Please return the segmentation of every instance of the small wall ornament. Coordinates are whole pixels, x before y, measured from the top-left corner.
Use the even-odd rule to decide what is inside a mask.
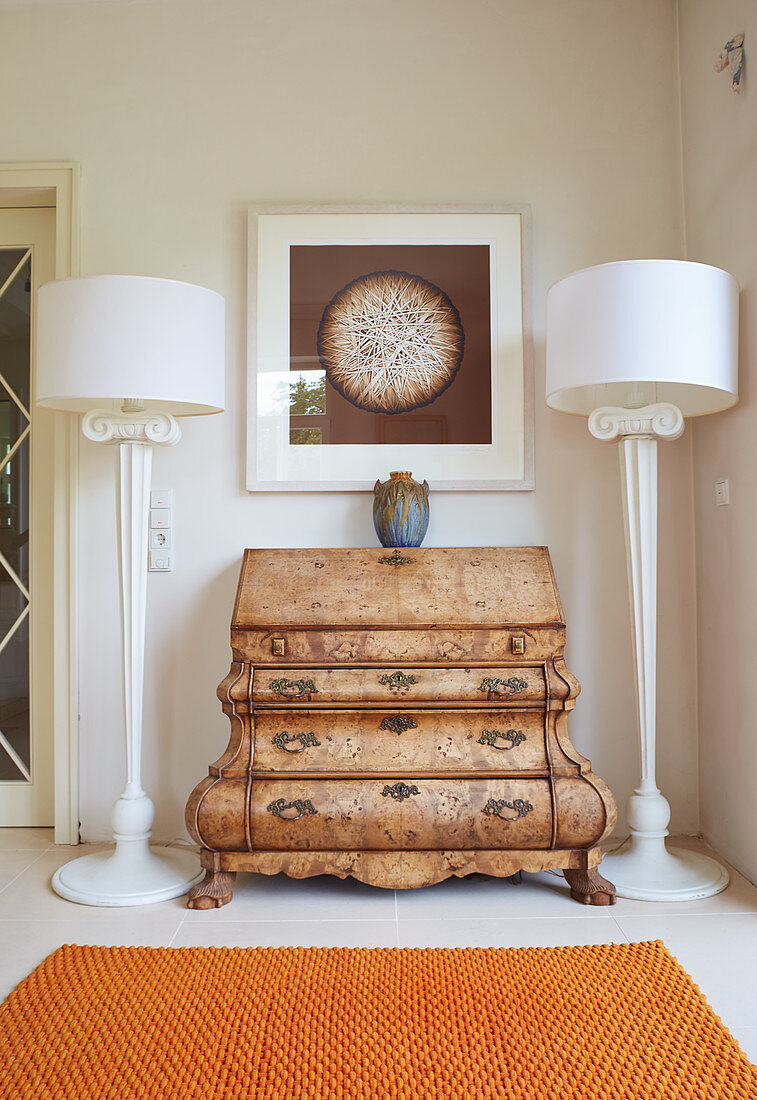
[[[744,33],[739,33],[727,42],[715,62],[715,71],[719,73],[729,68],[733,93],[740,94],[744,69]]]

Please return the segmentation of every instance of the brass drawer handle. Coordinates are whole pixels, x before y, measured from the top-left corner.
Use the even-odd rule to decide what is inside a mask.
[[[310,694],[317,693],[318,690],[312,680],[299,679],[295,681],[282,678],[270,682],[270,689],[279,695],[289,698],[295,698]]]
[[[411,796],[420,794],[418,787],[414,785],[409,785],[403,782],[398,782],[391,786],[386,784],[382,792],[383,797],[389,796],[396,800],[401,801]]]
[[[398,715],[385,717],[380,724],[379,730],[389,731],[400,734],[412,728],[417,728],[417,723],[412,717],[399,714]]]
[[[496,816],[505,821],[515,821],[520,819],[533,810],[533,807],[531,803],[522,799],[516,799],[511,802],[490,798],[481,811],[488,816]],[[503,817],[501,812],[505,807],[516,812],[516,817]]]
[[[528,685],[526,680],[516,677],[511,677],[505,680],[498,678],[487,678],[483,679],[479,690],[494,693],[500,695],[512,695],[517,694],[524,690]],[[503,691],[502,688],[508,689]]]
[[[280,798],[269,804],[267,808],[268,812],[286,821],[294,821],[306,815],[312,815],[318,812],[313,806],[311,800],[302,800],[296,799],[290,802]],[[294,816],[285,817],[284,812],[291,809],[298,811]]]
[[[388,564],[397,567],[402,565],[411,563],[415,559],[401,556],[398,549],[395,549],[392,555],[382,557],[377,561],[381,564]]]
[[[299,753],[312,746],[319,746],[321,744],[314,733],[310,732],[305,732],[298,734],[291,734],[287,731],[281,731],[272,738],[272,743],[284,751],[291,754]],[[301,743],[300,748],[289,748],[286,746],[298,741]]]
[[[484,745],[488,745],[496,749],[506,751],[516,747],[527,739],[525,734],[518,730],[512,729],[505,731],[484,729],[477,743]],[[511,742],[509,745],[496,743],[500,737]]]
[[[390,675],[386,674],[380,677],[378,682],[382,685],[387,686],[394,690],[401,690],[406,691],[410,685],[417,684],[419,681],[417,677],[411,674],[407,674],[402,671],[397,671]]]

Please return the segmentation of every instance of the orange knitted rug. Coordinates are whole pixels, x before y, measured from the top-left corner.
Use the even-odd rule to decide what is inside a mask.
[[[660,1098],[666,1100],[756,1100],[757,1074],[681,967],[660,942],[551,949],[399,949],[207,948],[169,949],[63,946],[22,982],[0,1010],[0,1097],[16,1100],[137,1100],[280,1098],[529,1098]]]

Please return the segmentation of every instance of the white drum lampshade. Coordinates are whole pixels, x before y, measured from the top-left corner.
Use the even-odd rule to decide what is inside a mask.
[[[36,358],[36,402],[46,407],[83,414],[94,409],[120,409],[125,398],[152,410],[180,416],[219,412],[224,406],[224,298],[213,291],[193,284],[149,277],[110,275],[66,279],[48,283],[39,289]]]
[[[609,263],[574,272],[550,288],[547,303],[547,404],[556,410],[587,416],[599,406],[639,407],[665,401],[677,406],[686,417],[724,410],[737,401],[738,284],[734,277],[721,269],[698,263],[673,260],[636,260]]]
[[[653,901],[686,901],[714,894],[728,886],[728,872],[716,861],[700,853],[665,846],[671,808],[655,782],[656,723],[657,495],[657,439],[678,439],[684,428],[684,417],[722,411],[737,401],[738,325],[738,284],[731,274],[709,265],[673,260],[638,260],[609,263],[572,273],[551,288],[547,301],[546,403],[554,409],[589,417],[589,430],[598,440],[619,441],[624,500],[624,517],[633,632],[641,779],[627,803],[631,846],[611,853],[602,863],[621,897]]]

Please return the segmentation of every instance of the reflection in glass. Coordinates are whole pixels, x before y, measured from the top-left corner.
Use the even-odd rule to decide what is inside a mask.
[[[28,249],[0,249],[0,288],[4,285],[8,278],[17,267],[20,262],[27,253]]]
[[[326,410],[326,375],[324,370],[307,370],[303,371],[290,371],[288,382],[289,386],[289,414],[290,420],[289,443],[295,445],[321,445],[324,441],[323,427]]]
[[[31,258],[29,257],[0,297],[0,371],[5,381],[28,412],[29,406],[30,362]],[[4,284],[10,271],[3,277],[0,269],[0,288]],[[10,250],[15,254],[17,265],[23,254],[15,250]],[[5,387],[1,387],[3,400],[8,397]],[[7,256],[7,252],[0,249],[0,258]],[[5,266],[15,267],[5,262]]]
[[[29,569],[29,537],[28,496],[29,474],[29,440],[28,435],[0,470],[0,553],[25,586],[28,587]],[[18,436],[6,434],[4,422],[8,404],[0,400],[0,464],[11,450]]]
[[[0,776],[0,780],[23,779],[23,773],[16,762],[14,755],[22,762],[26,770],[30,770],[29,657],[29,623],[27,614],[0,654]],[[25,598],[2,570],[4,575],[0,576],[0,630],[4,638],[26,605]]]
[[[28,586],[29,582],[29,511],[30,455],[29,424],[31,321],[31,257],[23,250],[0,250],[0,781],[27,781],[31,770],[29,651]]]
[[[283,371],[262,372],[258,378],[258,388],[259,416],[277,417],[287,412],[291,415],[325,414],[325,394],[326,386],[325,371]]]
[[[326,371],[309,369],[284,372],[262,372],[258,377],[258,414],[261,419],[268,418],[281,421],[284,429],[288,418],[288,443],[295,445],[319,445],[325,442],[326,406]]]
[[[298,428],[290,427],[290,444],[297,445],[319,445],[323,442],[322,435],[322,430],[319,428]]]
[[[290,416],[301,415],[325,414],[326,390],[326,378],[325,371],[308,371],[306,372],[290,372],[295,376],[290,378],[289,406]]]

